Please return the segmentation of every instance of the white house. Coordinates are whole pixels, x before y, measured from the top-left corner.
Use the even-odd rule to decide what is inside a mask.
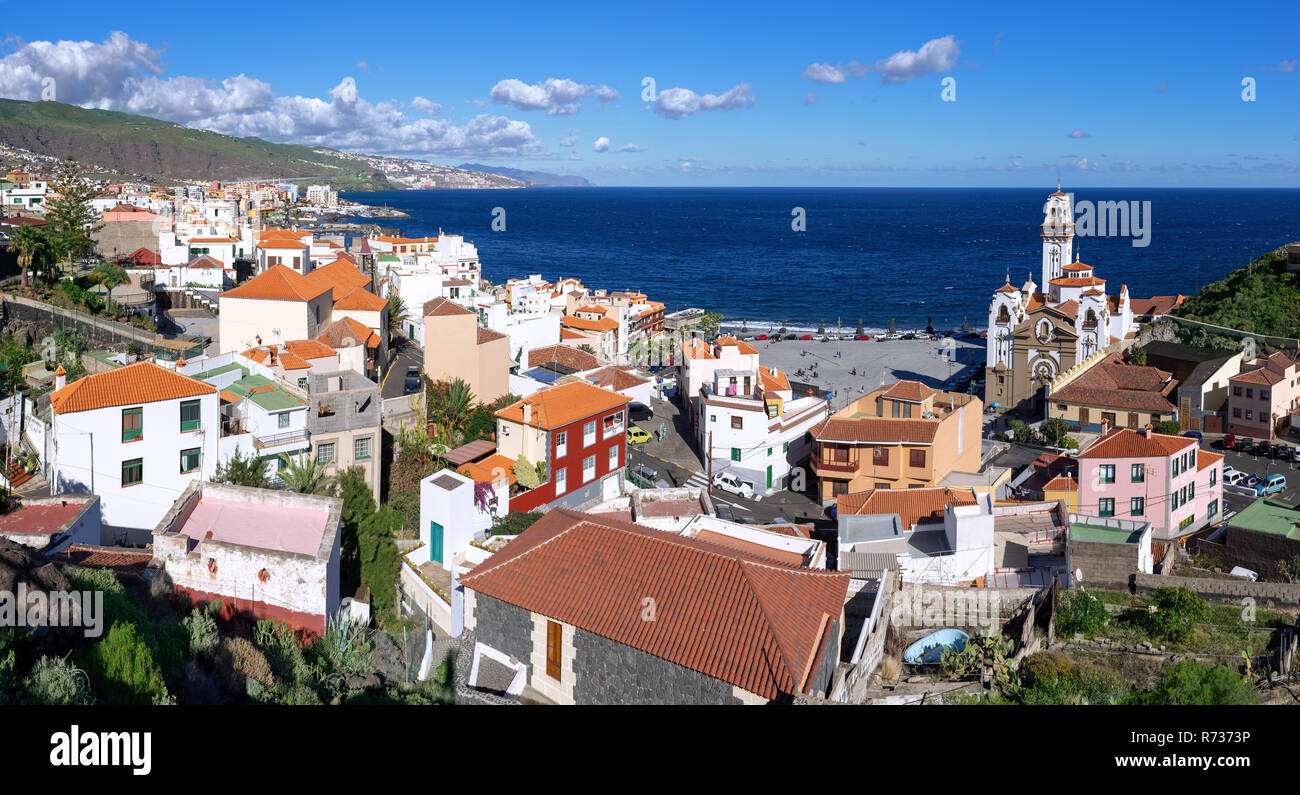
[[[800,483],[790,483],[790,475],[811,453],[810,430],[830,414],[827,400],[810,395],[794,398],[786,373],[760,366],[752,370],[714,369],[712,382],[701,390],[698,432],[699,448],[706,466],[712,454],[714,474],[727,471],[753,484],[756,493],[767,494],[789,487],[802,488]]]
[[[222,433],[218,389],[150,362],[140,362],[88,376],[66,386],[60,382],[51,396],[53,445],[50,467],[52,489],[59,494],[96,494],[101,498],[105,543],[144,543],[178,495],[192,480],[210,478],[215,472]]]
[[[494,484],[484,484],[482,498],[477,503],[475,497],[477,486],[472,478],[446,468],[423,479],[420,486],[420,538],[424,545],[414,553],[418,562],[431,561],[449,569],[457,556],[464,552],[476,535],[485,532],[493,526],[496,516],[508,513],[508,480],[503,479]]]

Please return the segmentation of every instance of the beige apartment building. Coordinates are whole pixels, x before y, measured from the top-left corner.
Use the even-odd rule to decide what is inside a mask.
[[[815,443],[811,460],[819,497],[827,502],[841,495],[874,489],[936,487],[951,472],[977,472],[981,463],[981,431],[983,402],[973,395],[938,391],[917,381],[902,381],[882,387],[854,401],[810,430]]]
[[[508,336],[479,326],[477,314],[445,298],[437,298],[426,303],[423,308],[424,326],[424,374],[433,381],[463,379],[481,403],[490,403],[509,393],[509,371],[511,363]]]

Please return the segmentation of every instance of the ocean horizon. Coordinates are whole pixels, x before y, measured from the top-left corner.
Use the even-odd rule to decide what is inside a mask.
[[[722,314],[730,328],[745,323],[756,333],[784,324],[793,331],[827,327],[884,329],[892,322],[899,328],[985,326],[992,293],[1009,277],[1013,285],[1040,279],[1042,206],[1055,185],[1042,188],[883,188],[543,187],[514,190],[397,191],[342,194],[348,200],[400,209],[412,217],[382,223],[414,238],[456,232],[478,246],[484,278],[495,283],[537,272],[547,279],[575,276],[591,289],[638,290],[666,304],[669,312],[695,306]],[[1129,236],[1076,236],[1080,260],[1094,266],[1113,293],[1126,283],[1133,298],[1191,293],[1260,255],[1300,238],[1296,222],[1300,188],[1069,188],[1076,202],[1138,202],[1135,220],[1150,213],[1145,244],[1135,228]],[[505,229],[494,232],[493,218],[503,218]],[[800,215],[801,207],[804,232],[791,227]]]

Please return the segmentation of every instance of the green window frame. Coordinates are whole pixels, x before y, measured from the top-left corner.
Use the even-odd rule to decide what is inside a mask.
[[[1115,466],[1110,464],[1104,464],[1099,466],[1099,482],[1105,484],[1115,483]]]
[[[182,450],[180,452],[180,472],[183,474],[195,472],[201,468],[201,448],[196,447]]]
[[[143,434],[142,423],[143,415],[143,411],[141,407],[122,409],[122,441],[127,442],[134,441],[142,438]]]
[[[1145,481],[1145,468],[1143,464],[1131,464],[1131,483],[1140,483]]]
[[[1217,514],[1218,510],[1218,499],[1209,502],[1207,509],[1207,518],[1212,518]]]
[[[741,460],[741,449],[732,447],[731,450],[731,460],[737,462]]]
[[[371,458],[371,437],[366,436],[355,440],[354,445],[354,460],[367,460]]]
[[[773,455],[773,449],[774,448],[771,447],[767,448],[767,456],[770,456],[769,457]]]
[[[335,442],[323,442],[318,444],[316,459],[319,464],[325,465],[334,463],[335,459]]]
[[[138,484],[143,482],[143,459],[141,458],[127,460],[122,462],[121,481],[121,486],[129,486]]]
[[[180,428],[181,432],[186,432],[198,430],[201,426],[201,404],[200,400],[189,400],[180,402]]]
[[[789,451],[789,445],[790,445],[789,441],[785,441],[787,442],[783,442],[783,453]]]
[[[1145,499],[1142,497],[1132,497],[1130,503],[1130,512],[1132,516],[1143,516]]]
[[[1110,517],[1114,516],[1114,498],[1100,498],[1098,505],[1098,515],[1101,517]]]

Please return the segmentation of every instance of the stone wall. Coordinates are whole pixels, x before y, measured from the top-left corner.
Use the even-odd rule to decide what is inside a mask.
[[[741,702],[733,694],[731,684],[667,661],[636,649],[580,629],[575,634],[576,657],[574,697],[578,704],[736,704]]]
[[[1261,607],[1294,607],[1300,604],[1300,583],[1279,583],[1255,582],[1238,578],[1229,579],[1152,575],[1137,573],[1134,577],[1134,586],[1138,594],[1145,594],[1159,587],[1184,587],[1195,591],[1208,601],[1212,602],[1239,605],[1243,598],[1252,598]]]
[[[1300,554],[1300,542],[1279,534],[1262,532],[1239,527],[1228,526],[1225,532],[1224,543],[1213,542],[1203,539],[1197,539],[1196,552],[1205,552],[1217,558],[1228,570],[1234,566],[1242,566],[1258,573],[1262,576],[1268,576],[1274,573],[1276,562]]]
[[[529,665],[529,682],[534,678],[531,662],[533,651],[532,633],[533,622],[529,611],[481,593],[476,593],[473,607],[475,619],[474,630],[477,640],[501,652]]]

